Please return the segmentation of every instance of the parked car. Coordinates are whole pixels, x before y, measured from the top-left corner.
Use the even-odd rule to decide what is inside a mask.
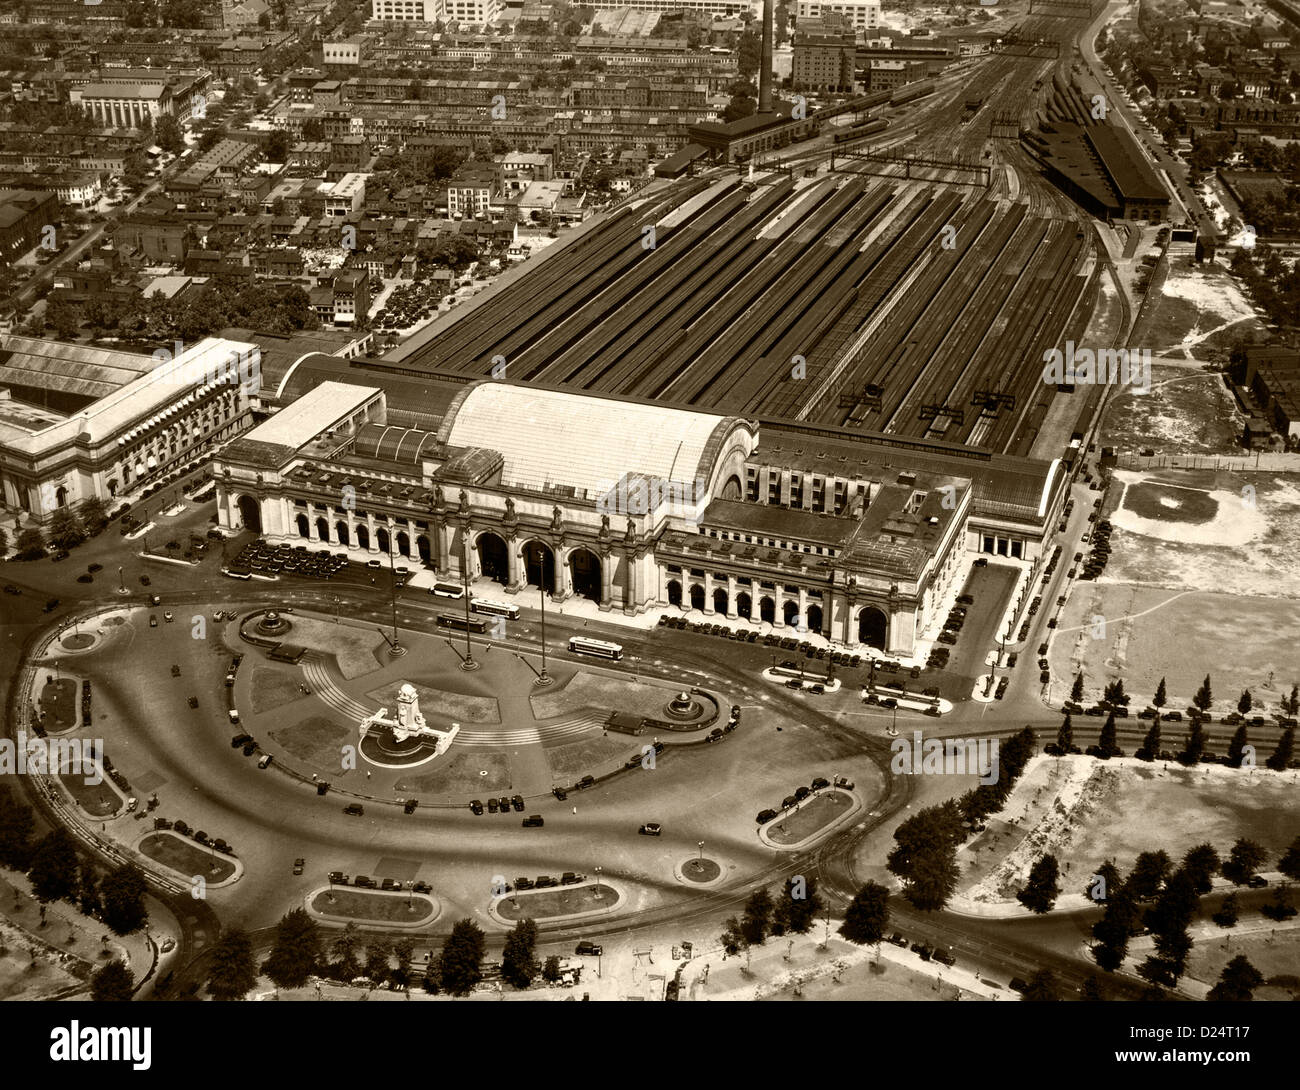
[[[603,950],[602,946],[586,940],[579,942],[575,948],[575,955],[580,956],[600,956]]]
[[[487,804],[488,812],[492,814],[498,813],[500,809],[498,799],[494,797],[490,797]]]
[[[525,803],[523,797],[520,795],[516,794],[510,800],[514,810],[517,812],[522,812],[525,808]]]
[[[757,823],[761,825],[766,823],[778,816],[778,812],[771,809],[765,809],[760,811],[756,818]]]

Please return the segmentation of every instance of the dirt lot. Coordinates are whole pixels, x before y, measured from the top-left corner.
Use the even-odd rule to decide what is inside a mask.
[[[1185,259],[1172,264],[1157,291],[1142,330],[1144,345],[1154,352],[1172,355],[1178,353],[1208,359],[1218,353],[1225,354],[1233,340],[1265,329],[1228,269],[1216,264],[1196,265]]]
[[[1199,365],[1192,367],[1156,363],[1152,367],[1152,385],[1150,393],[1116,392],[1108,408],[1102,430],[1102,444],[1115,447],[1119,452],[1136,454],[1150,449],[1157,454],[1241,454],[1239,439],[1244,419],[1221,374],[1204,371]]]

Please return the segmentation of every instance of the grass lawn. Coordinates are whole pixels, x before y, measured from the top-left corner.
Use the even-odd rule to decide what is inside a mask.
[[[649,734],[636,738],[625,735],[611,735],[606,737],[594,733],[591,737],[546,749],[546,755],[553,773],[558,777],[575,773],[592,771],[592,767],[619,759],[626,759],[641,752],[642,739],[648,744]]]
[[[579,671],[562,689],[531,697],[533,713],[539,720],[573,715],[587,708],[603,711],[614,710],[662,719],[664,706],[682,690],[659,684],[634,681],[631,673],[615,677]],[[611,669],[621,669],[617,664],[611,663]]]
[[[45,728],[51,731],[63,730],[75,726],[78,721],[79,685],[69,678],[62,678],[45,685],[41,690],[40,709],[46,713]]]
[[[301,677],[276,668],[259,665],[254,670],[251,684],[254,713],[266,712],[298,699],[304,695],[301,690]]]
[[[796,812],[787,816],[774,819],[768,826],[768,835],[772,843],[786,845],[801,842],[829,825],[845,814],[852,807],[852,796],[840,790],[828,790],[819,793],[813,801],[807,803]]]
[[[320,619],[296,612],[290,619],[294,626],[286,641],[333,656],[343,677],[349,679],[374,671],[381,665],[376,653],[385,640],[374,628],[357,628],[350,625],[336,624],[331,620]]]
[[[81,774],[60,774],[60,780],[65,788],[70,792],[80,807],[89,815],[100,818],[116,813],[122,805],[122,800],[116,791],[106,779],[95,785],[89,785]]]
[[[406,894],[335,888],[332,895],[329,890],[322,891],[313,898],[310,907],[323,914],[365,921],[412,923],[428,920],[435,915],[436,905],[424,895],[414,894],[410,896],[410,906]]]
[[[1245,935],[1234,933],[1234,929],[1224,929],[1213,938],[1197,937],[1187,960],[1187,976],[1212,985],[1217,982],[1224,967],[1234,957],[1244,955],[1267,980],[1276,982],[1263,986],[1254,993],[1257,1000],[1290,1000],[1300,995],[1300,977],[1296,976],[1300,958],[1300,932],[1289,930],[1280,931],[1271,941],[1268,932]]]
[[[622,900],[617,891],[603,884],[583,885],[513,893],[497,900],[496,909],[505,919],[516,920],[523,918],[540,919],[588,912],[600,909],[611,910]]]
[[[228,857],[166,831],[159,831],[149,835],[141,842],[140,849],[145,856],[183,875],[203,877],[205,881],[214,883],[223,881],[234,873],[235,865]]]
[[[309,763],[333,767],[338,766],[341,745],[348,741],[356,741],[356,730],[322,716],[315,716],[270,732],[270,737],[294,756]]]
[[[485,797],[489,795],[498,795],[509,790],[510,784],[509,764],[507,755],[477,748],[472,751],[455,751],[449,756],[440,757],[435,765],[420,774],[400,778],[393,789],[398,793],[431,795]],[[480,771],[487,771],[487,776],[480,775]]]
[[[40,1001],[76,984],[84,970],[81,962],[75,960],[66,964],[79,970],[75,975],[53,961],[52,956],[41,947],[33,967],[29,947],[22,932],[0,923],[0,941],[6,952],[0,956],[0,1002],[17,1000]]]
[[[390,684],[367,692],[366,697],[389,709],[389,715],[395,714],[398,690],[402,684],[411,683],[418,693],[421,712],[427,716],[468,724],[500,723],[499,705],[495,698],[451,692],[426,683],[395,681]]]

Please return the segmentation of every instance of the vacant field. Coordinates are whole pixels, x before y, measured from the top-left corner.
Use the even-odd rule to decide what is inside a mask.
[[[401,685],[409,683],[416,689],[422,714],[465,724],[500,723],[499,704],[495,698],[452,692],[436,687],[438,683],[429,678],[424,685],[409,679],[405,681],[399,680],[365,693],[368,698],[389,709],[390,715],[395,715],[398,691]]]
[[[0,922],[0,945],[5,950],[0,956],[0,1001],[38,1001],[45,1000],[79,983],[89,975],[90,968],[77,958],[61,964],[42,944],[29,942],[24,932]],[[32,952],[33,948],[37,951],[33,959]]]
[[[1108,679],[1123,678],[1137,710],[1148,702],[1162,677],[1166,679],[1170,708],[1184,709],[1206,675],[1210,674],[1219,713],[1247,687],[1266,715],[1300,678],[1300,664],[1294,651],[1300,639],[1300,600],[1157,589],[1128,585],[1082,583],[1076,588],[1062,614],[1061,626],[1051,641],[1050,657],[1054,677],[1068,680],[1083,670],[1086,698],[1098,697]],[[1053,686],[1053,698],[1064,699],[1069,681]]]
[[[251,684],[253,700],[253,712],[258,713],[267,712],[298,699],[304,695],[301,690],[301,678],[296,674],[290,675],[287,671],[273,667],[258,665],[253,674]]]
[[[1148,449],[1159,454],[1241,454],[1240,435],[1244,419],[1221,374],[1205,371],[1200,366],[1188,367],[1161,365],[1153,361],[1151,391],[1145,394],[1118,390],[1112,397],[1102,428],[1102,444],[1115,447],[1120,453],[1136,454]]]
[[[650,717],[662,717],[663,707],[682,690],[661,685],[635,681],[633,675],[612,676],[579,671],[568,682],[563,689],[532,697],[531,702],[535,718],[542,720],[571,715],[585,709],[600,711],[613,710]],[[611,669],[618,669],[617,664],[611,664]]]
[[[496,795],[510,789],[509,761],[506,755],[477,748],[470,753],[453,747],[453,753],[439,758],[433,768],[418,775],[404,776],[394,785],[395,792],[439,796],[477,796],[481,793]]]
[[[1233,340],[1264,329],[1234,277],[1224,268],[1215,264],[1194,265],[1191,261],[1172,263],[1159,286],[1141,333],[1143,345],[1155,353],[1173,355],[1181,352],[1189,357],[1209,359],[1218,354],[1225,355]]]
[[[1300,995],[1300,979],[1297,975],[1297,968],[1300,964],[1300,931],[1285,929],[1272,938],[1267,932],[1244,935],[1234,933],[1233,929],[1223,929],[1220,938],[1197,938],[1188,958],[1187,976],[1212,985],[1217,982],[1224,966],[1234,957],[1244,955],[1263,975],[1267,981],[1276,980],[1274,984],[1267,983],[1254,993],[1257,1000],[1291,1000]]]
[[[271,738],[293,756],[310,763],[332,767],[338,767],[342,744],[356,741],[356,731],[333,720],[320,716],[314,716],[269,732]]]

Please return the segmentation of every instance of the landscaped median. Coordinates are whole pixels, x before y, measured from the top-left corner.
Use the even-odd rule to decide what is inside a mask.
[[[766,846],[782,850],[794,850],[802,848],[848,819],[860,810],[862,806],[855,793],[834,787],[824,789],[809,796],[766,824],[759,827],[759,838]]]
[[[135,847],[137,851],[151,861],[181,877],[187,884],[200,877],[208,887],[217,887],[232,883],[242,875],[243,866],[237,859],[202,847],[169,830],[154,830],[144,835]]]
[[[586,882],[581,884],[530,890],[516,890],[493,899],[488,912],[501,923],[510,924],[524,918],[544,920],[587,918],[611,912],[621,904],[624,898],[620,891],[604,882]]]
[[[311,915],[330,922],[354,922],[363,926],[370,924],[391,928],[424,928],[434,923],[441,914],[441,905],[432,895],[405,891],[389,891],[335,887],[331,889],[327,887],[308,895],[306,906]]]

